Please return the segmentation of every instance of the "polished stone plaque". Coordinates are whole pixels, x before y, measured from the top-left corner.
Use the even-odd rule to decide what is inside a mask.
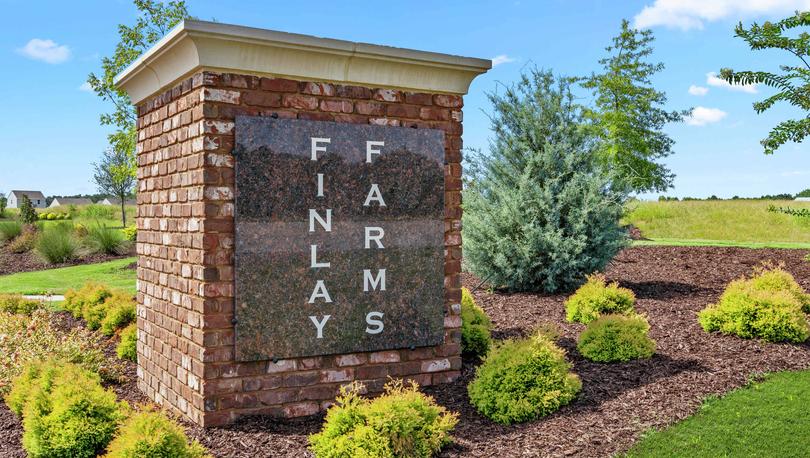
[[[235,179],[236,356],[240,360],[276,359],[435,345],[443,342],[444,290],[444,132],[435,130],[245,116],[236,118]]]

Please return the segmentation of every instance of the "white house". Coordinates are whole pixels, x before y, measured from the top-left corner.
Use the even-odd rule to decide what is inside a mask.
[[[103,205],[111,205],[120,206],[121,202],[119,198],[106,198],[98,202],[98,204]],[[127,198],[123,203],[128,206],[131,205],[136,205],[136,200],[133,198]]]
[[[796,197],[795,200],[796,201],[810,202],[810,197]]]
[[[28,191],[12,190],[7,197],[7,208],[18,208],[22,203],[22,197],[27,196],[31,202],[34,208],[46,208],[46,199],[42,192],[38,191]]]
[[[55,197],[51,203],[49,207],[55,207],[73,205],[77,206],[84,205],[91,205],[93,202],[88,198],[73,198]]]

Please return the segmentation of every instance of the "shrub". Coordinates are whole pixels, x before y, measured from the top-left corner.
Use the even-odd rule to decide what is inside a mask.
[[[486,355],[490,347],[491,341],[491,321],[482,308],[476,305],[470,291],[463,287],[462,292],[461,308],[462,328],[462,352],[465,356],[478,357],[482,357]]]
[[[470,401],[479,412],[497,423],[508,424],[532,420],[549,414],[572,401],[581,388],[581,383],[577,375],[571,372],[571,365],[565,358],[565,353],[546,335],[539,333],[528,339],[507,341],[493,348],[477,371],[476,378],[468,386]]]
[[[104,285],[92,282],[88,282],[78,290],[70,289],[65,293],[65,300],[63,307],[71,313],[74,317],[79,318],[83,316],[85,307],[91,307],[97,305],[103,304],[105,300],[113,295],[113,291]]]
[[[94,457],[107,446],[124,415],[122,407],[117,402],[115,393],[102,387],[98,375],[64,361],[51,361],[44,364],[36,370],[28,370],[14,382],[11,395],[15,410],[22,401],[23,446],[30,457]],[[19,389],[23,394],[16,393],[17,384],[21,385]]]
[[[107,448],[106,458],[202,458],[206,456],[205,450],[196,440],[190,443],[183,429],[161,412],[144,411],[132,414],[124,423],[116,436]]]
[[[619,287],[617,283],[607,284],[605,277],[599,273],[588,277],[587,282],[578,289],[566,302],[566,317],[569,322],[578,322],[586,324],[598,318],[601,314],[622,313],[630,313],[634,311],[635,295],[631,290]]]
[[[794,294],[786,290],[774,291],[759,288],[749,279],[741,279],[731,282],[722,295],[718,303],[709,305],[698,314],[698,321],[706,332],[718,331],[724,334],[730,334],[745,338],[757,338],[772,342],[804,342],[810,335],[810,329],[802,309],[802,304]]]
[[[48,213],[47,216],[47,220],[55,220],[57,217],[57,215],[53,213]]]
[[[130,245],[120,230],[109,228],[100,224],[96,225],[88,229],[88,233],[86,237],[86,242],[91,252],[117,255],[126,253]]]
[[[32,224],[38,220],[38,216],[29,198],[25,195],[23,195],[19,206],[20,209],[19,216],[20,221],[24,224]]]
[[[36,226],[26,225],[21,234],[11,241],[8,246],[9,251],[16,253],[24,253],[34,249],[38,235],[36,228]]]
[[[444,407],[437,405],[432,398],[421,393],[414,382],[404,386],[401,381],[391,381],[386,385],[384,395],[372,400],[360,397],[363,386],[356,382],[341,389],[341,394],[327,413],[324,427],[320,432],[309,437],[310,449],[317,458],[360,457],[431,457],[451,440],[449,433],[457,423],[457,414],[448,412]]]
[[[35,250],[40,257],[47,262],[53,264],[63,263],[73,260],[77,255],[78,249],[78,245],[72,233],[64,230],[60,227],[55,227],[44,230],[35,243]]]
[[[89,231],[85,225],[80,223],[78,223],[74,225],[74,232],[77,237],[82,238],[86,237],[87,236]]]
[[[22,224],[16,221],[9,221],[7,222],[0,222],[0,243],[2,243],[14,239],[22,233],[23,228]]]
[[[755,268],[753,277],[749,280],[753,288],[760,291],[777,292],[783,291],[795,297],[800,304],[805,313],[810,313],[810,294],[805,293],[804,289],[797,283],[794,277],[780,266],[766,264],[760,267]]]
[[[0,398],[8,391],[10,381],[22,372],[23,366],[34,361],[41,361],[51,357],[67,361],[99,374],[104,379],[110,381],[119,381],[123,379],[124,365],[113,358],[108,360],[105,356],[106,343],[102,337],[82,328],[75,328],[69,331],[65,331],[51,323],[52,313],[39,309],[32,312],[30,316],[0,312]]]
[[[119,291],[104,302],[105,311],[105,315],[101,321],[100,326],[101,332],[107,336],[111,336],[118,330],[128,325],[135,319],[136,311],[136,306],[134,300],[130,294]]]
[[[121,230],[123,231],[124,237],[127,241],[134,242],[137,240],[137,227],[135,226],[128,226]]]
[[[35,310],[42,308],[42,303],[38,301],[27,299],[20,295],[8,294],[0,294],[0,312],[29,315]]]
[[[37,219],[40,220],[47,220],[48,218],[48,213],[46,213],[42,212],[44,213],[39,213]]]
[[[123,329],[120,335],[120,341],[116,348],[116,353],[119,358],[132,361],[133,362],[137,362],[137,325],[134,322]]]
[[[627,233],[619,223],[627,193],[611,184],[611,179],[597,163],[594,130],[584,128],[583,109],[575,101],[570,89],[570,80],[555,77],[549,72],[535,70],[501,94],[489,94],[495,112],[491,118],[495,137],[487,154],[470,155],[471,167],[465,183],[463,223],[465,258],[471,270],[494,285],[512,290],[556,292],[571,289],[579,285],[587,274],[601,270],[627,242]]]
[[[589,323],[580,337],[577,347],[580,353],[587,359],[598,362],[624,362],[636,359],[652,357],[655,351],[655,342],[648,337],[649,325],[646,319],[640,315],[604,315]]]

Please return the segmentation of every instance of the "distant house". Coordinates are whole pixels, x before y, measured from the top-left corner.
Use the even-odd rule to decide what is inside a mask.
[[[88,198],[67,198],[55,197],[49,207],[54,207],[74,205],[76,206],[89,205],[94,203]]]
[[[18,208],[22,203],[23,196],[27,196],[31,202],[34,208],[46,208],[46,199],[42,192],[38,191],[28,191],[12,190],[7,197],[7,208]]]
[[[120,199],[114,198],[106,198],[98,202],[98,204],[103,205],[111,205],[120,206],[121,202]],[[124,202],[125,205],[132,205],[132,206],[136,205],[136,200],[133,198],[127,198]]]
[[[810,197],[796,197],[795,200],[796,201],[810,202]]]

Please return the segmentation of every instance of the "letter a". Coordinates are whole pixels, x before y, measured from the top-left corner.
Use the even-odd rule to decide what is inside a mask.
[[[317,280],[316,285],[309,299],[310,304],[314,303],[317,298],[322,298],[328,303],[332,302],[331,298],[326,288],[323,280]]]
[[[370,202],[373,200],[377,201],[381,207],[385,207],[386,205],[381,194],[378,184],[371,184],[371,188],[365,201],[363,206],[370,206]]]

